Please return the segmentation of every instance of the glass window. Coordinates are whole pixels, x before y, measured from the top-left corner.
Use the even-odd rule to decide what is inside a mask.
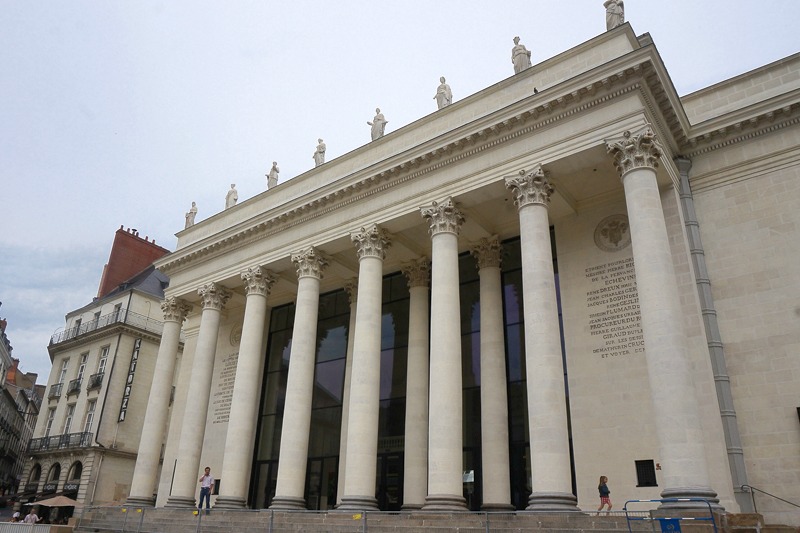
[[[49,408],[48,413],[46,425],[45,432],[44,436],[46,437],[49,436],[51,430],[55,415],[55,408]]]
[[[92,431],[93,425],[93,420],[96,407],[96,400],[90,400],[87,404],[87,411],[85,417],[84,427],[83,431],[87,433]]]
[[[108,346],[101,348],[100,356],[98,365],[98,369],[97,373],[104,373],[107,362],[109,351],[109,347]]]
[[[85,371],[86,364],[88,357],[88,352],[81,354],[80,358],[79,363],[77,378],[79,381],[83,378]]]
[[[64,383],[66,376],[68,368],[69,359],[64,359],[62,362],[62,367],[60,372],[59,377],[58,383]]]
[[[67,410],[64,425],[63,434],[67,434],[70,433],[72,421],[74,416],[75,408],[75,404],[71,404],[67,406]]]

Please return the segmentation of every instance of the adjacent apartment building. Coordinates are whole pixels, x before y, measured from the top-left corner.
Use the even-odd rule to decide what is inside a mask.
[[[169,252],[147,238],[141,238],[136,230],[121,228],[115,234],[108,264],[104,268],[97,296],[88,304],[67,314],[65,328],[52,336],[48,349],[53,364],[34,435],[27,449],[27,460],[23,474],[24,503],[62,493],[84,504],[122,502],[127,496],[142,427],[143,419],[162,331],[161,306],[168,279],[151,264]]]

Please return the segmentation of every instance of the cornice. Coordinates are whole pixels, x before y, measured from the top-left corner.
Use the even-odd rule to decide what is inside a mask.
[[[308,201],[298,198],[231,228],[180,249],[156,262],[156,267],[167,275],[173,275],[188,265],[214,258],[333,212],[454,163],[493,148],[512,139],[546,128],[627,94],[642,90],[642,82],[652,71],[653,51],[647,47],[632,52],[553,86],[546,88],[492,114],[463,125],[452,131],[344,177],[311,193],[314,197]]]
[[[96,342],[123,333],[142,338],[158,345],[161,339],[161,335],[141,329],[132,326],[124,323],[117,322],[107,327],[101,328],[78,336],[74,338],[48,347],[51,359],[57,355],[84,345]]]

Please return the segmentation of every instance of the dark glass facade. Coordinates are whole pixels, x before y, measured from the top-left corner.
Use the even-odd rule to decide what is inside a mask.
[[[339,290],[321,295],[317,336],[317,350],[305,498],[310,509],[329,509],[335,506],[346,354],[349,331],[350,308],[346,291]],[[409,295],[405,275],[394,273],[383,278],[383,307],[381,333],[380,404],[376,489],[378,504],[381,510],[398,510],[402,507],[405,418],[405,393],[409,314]],[[517,509],[525,509],[530,491],[530,466],[527,421],[521,262],[519,240],[515,239],[503,243],[502,281],[509,411],[508,416],[511,484],[511,502]],[[291,303],[272,311],[249,502],[255,508],[268,508],[275,493],[279,449],[295,307]],[[480,320],[479,275],[474,258],[464,253],[459,259],[463,396],[464,495],[470,509],[479,510],[482,501],[481,484]]]

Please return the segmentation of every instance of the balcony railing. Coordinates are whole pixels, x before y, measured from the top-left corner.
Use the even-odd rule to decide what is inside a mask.
[[[66,329],[56,333],[51,337],[50,346],[73,339],[87,333],[115,324],[125,324],[158,334],[161,334],[163,330],[163,322],[158,321],[148,317],[131,311],[120,310],[99,317],[86,323],[83,323],[78,326]]]
[[[69,396],[72,394],[79,394],[80,392],[81,383],[82,379],[78,378],[70,381],[68,385],[66,395]]]
[[[73,433],[43,437],[33,439],[29,442],[27,451],[30,453],[53,450],[64,449],[84,448],[90,446],[93,434],[89,432],[82,432],[80,433]]]
[[[98,389],[102,386],[104,375],[103,371],[102,373],[97,373],[90,376],[88,382],[87,387],[87,391]]]
[[[62,393],[63,383],[58,383],[51,385],[48,395],[48,399],[56,399],[60,398]]]

